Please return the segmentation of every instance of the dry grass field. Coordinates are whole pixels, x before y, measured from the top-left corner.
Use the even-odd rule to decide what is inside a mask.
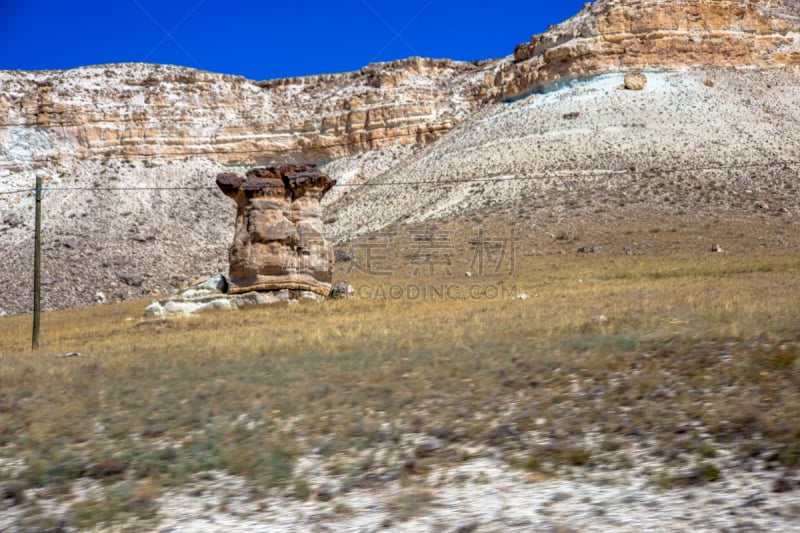
[[[356,261],[339,265],[338,278],[347,278],[357,289],[356,299],[269,307],[171,320],[143,320],[144,301],[50,313],[43,317],[41,349],[30,352],[30,316],[0,319],[0,509],[17,509],[11,530],[36,531],[64,523],[77,529],[127,523],[134,530],[158,522],[158,496],[206,471],[223,471],[246,478],[254,498],[276,489],[300,499],[315,497],[314,488],[293,470],[297,459],[313,451],[326,457],[325,469],[343,479],[343,488],[370,486],[423,474],[434,466],[462,462],[477,454],[495,454],[533,476],[561,476],[580,469],[625,470],[647,461],[646,475],[663,488],[713,483],[731,468],[763,467],[795,471],[800,465],[800,257],[796,235],[786,223],[765,219],[740,222],[672,220],[668,223],[632,224],[629,229],[586,225],[518,232],[502,261],[497,254],[511,242],[508,228],[487,221],[485,243],[470,225],[454,223],[437,228],[432,242],[422,229],[405,236],[355,243]],[[98,480],[104,490],[77,500],[72,489],[78,479]],[[580,246],[603,245],[599,253],[575,253]],[[486,244],[483,267],[473,261]],[[725,252],[708,251],[718,239]]]

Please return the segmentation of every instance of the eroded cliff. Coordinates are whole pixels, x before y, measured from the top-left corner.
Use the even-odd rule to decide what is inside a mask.
[[[315,162],[386,146],[424,142],[435,139],[475,109],[478,103],[470,87],[481,80],[473,75],[478,68],[469,63],[413,58],[396,62],[371,65],[357,72],[257,82],[238,77],[169,66],[137,64],[104,65],[65,71],[22,72],[16,71],[0,72],[0,172],[12,173],[33,168],[46,168],[63,161],[105,157],[143,159],[203,157],[226,163],[250,164],[285,160]]]
[[[495,77],[485,80],[491,95],[500,99],[514,98],[561,81],[579,79],[605,73],[632,70],[671,70],[689,67],[713,67],[780,68],[800,65],[800,4],[790,0],[599,0],[586,4],[581,13],[516,47],[512,61],[500,68]]]

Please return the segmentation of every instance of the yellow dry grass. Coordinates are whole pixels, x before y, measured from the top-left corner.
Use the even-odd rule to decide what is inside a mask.
[[[435,463],[461,460],[457,446],[466,442],[495,448],[520,467],[555,474],[566,468],[618,463],[628,446],[647,435],[661,442],[651,452],[668,462],[676,451],[710,458],[721,445],[746,458],[766,446],[772,455],[760,459],[789,467],[797,466],[800,456],[800,253],[795,249],[719,254],[687,250],[669,251],[667,246],[648,255],[574,254],[519,255],[512,275],[466,278],[459,272],[420,277],[404,272],[387,278],[351,271],[348,277],[362,296],[353,300],[283,305],[170,320],[143,320],[144,301],[50,313],[43,316],[41,349],[29,350],[30,316],[0,319],[0,457],[24,460],[19,471],[0,470],[0,478],[63,491],[78,477],[91,477],[112,483],[143,483],[153,494],[161,484],[182,484],[195,472],[220,468],[250,478],[256,487],[290,483],[294,458],[313,449],[330,456],[330,470],[348,474],[358,484],[375,465],[355,462],[353,451],[388,446],[380,471],[412,476]],[[404,439],[408,435],[437,435],[445,444],[437,452],[415,457]],[[407,299],[409,286],[460,287],[450,293],[468,296]],[[548,447],[532,446],[530,435],[549,435]],[[588,432],[602,434],[595,447],[586,447]],[[390,286],[406,287],[403,298],[392,299]],[[392,250],[392,259],[399,262],[407,250]],[[57,357],[67,352],[82,352],[81,357]],[[93,524],[81,514],[80,524]]]

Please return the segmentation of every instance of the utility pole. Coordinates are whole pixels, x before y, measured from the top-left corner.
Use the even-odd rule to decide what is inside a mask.
[[[41,309],[41,229],[42,215],[41,211],[42,189],[42,177],[37,175],[36,179],[35,204],[35,242],[34,265],[34,309],[32,339],[32,349],[39,348],[40,319]]]

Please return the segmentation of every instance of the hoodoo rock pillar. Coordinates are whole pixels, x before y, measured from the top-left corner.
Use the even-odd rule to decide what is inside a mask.
[[[234,200],[237,205],[236,222],[234,240],[229,253],[229,293],[237,294],[254,291],[308,291],[324,297],[330,293],[334,261],[333,246],[324,238],[320,201],[336,182],[313,166],[285,166],[249,170],[245,176],[231,173],[219,174],[216,181],[222,192]]]

